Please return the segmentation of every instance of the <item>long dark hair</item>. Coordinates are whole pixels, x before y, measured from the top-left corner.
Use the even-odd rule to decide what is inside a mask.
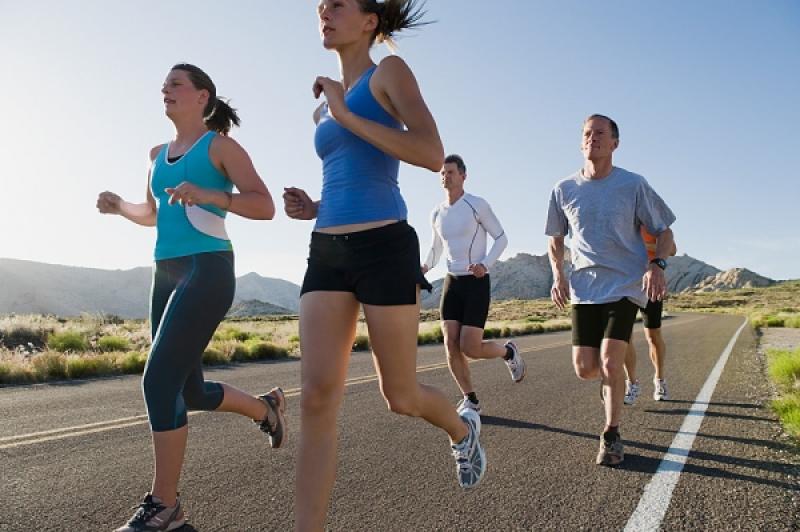
[[[394,50],[395,46],[393,38],[395,34],[401,31],[429,24],[431,22],[422,20],[426,13],[423,9],[425,3],[424,0],[386,0],[382,2],[375,0],[359,0],[362,12],[377,14],[378,24],[372,37],[373,43],[385,43]]]
[[[216,132],[227,136],[233,126],[239,126],[240,119],[235,109],[230,106],[228,102],[218,97],[216,92],[216,88],[210,77],[201,69],[195,65],[184,63],[180,63],[173,66],[171,70],[181,70],[187,72],[189,78],[195,88],[199,90],[207,90],[209,93],[209,99],[204,111],[204,122],[209,129]]]

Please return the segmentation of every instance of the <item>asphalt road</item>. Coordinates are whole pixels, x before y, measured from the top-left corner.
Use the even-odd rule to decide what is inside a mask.
[[[671,401],[652,402],[652,372],[641,331],[635,333],[643,395],[635,406],[625,408],[622,429],[627,459],[615,470],[593,465],[603,420],[597,384],[578,381],[571,367],[568,332],[517,338],[528,365],[528,377],[520,384],[513,384],[502,361],[481,361],[470,366],[484,411],[482,439],[488,458],[488,473],[479,488],[465,492],[458,487],[446,436],[426,423],[390,414],[380,396],[369,354],[353,354],[347,391],[340,418],[339,472],[329,516],[330,530],[620,530],[630,526],[647,487],[664,513],[654,522],[664,530],[799,530],[798,456],[782,439],[773,415],[764,405],[769,393],[755,349],[754,333],[746,326],[733,347],[710,399],[695,405],[698,394],[742,322],[742,317],[685,314],[664,322],[668,353],[667,372]],[[0,530],[110,530],[123,523],[148,487],[152,472],[151,450],[138,376],[0,389]],[[270,450],[263,435],[247,420],[231,414],[196,413],[190,416],[190,440],[180,491],[190,523],[182,530],[290,530],[298,423],[299,363],[295,360],[211,370],[206,375],[259,394],[278,384],[288,392],[289,442],[282,450]],[[441,345],[420,348],[418,360],[420,381],[438,386],[458,401],[457,389],[447,369]],[[670,448],[687,417],[701,423],[688,453]],[[668,494],[661,483],[665,478],[678,481]],[[645,503],[637,515],[656,516]],[[685,465],[673,458],[682,453]]]

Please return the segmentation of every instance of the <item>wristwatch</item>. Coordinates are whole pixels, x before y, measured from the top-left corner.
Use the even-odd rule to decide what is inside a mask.
[[[667,261],[661,258],[656,258],[651,260],[650,259],[650,264],[654,264],[656,265],[663,270],[665,270],[667,266]]]

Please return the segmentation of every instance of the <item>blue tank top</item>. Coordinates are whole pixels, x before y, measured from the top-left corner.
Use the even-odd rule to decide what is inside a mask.
[[[217,134],[210,131],[204,135],[179,159],[171,164],[168,160],[169,144],[164,145],[153,162],[150,188],[157,205],[155,260],[159,260],[215,251],[232,251],[232,246],[226,232],[224,223],[226,211],[212,205],[183,206],[178,203],[170,205],[166,188],[173,188],[185,181],[190,182],[200,187],[221,191],[231,192],[233,183],[213,166],[209,154],[210,144]]]
[[[404,221],[407,217],[407,207],[400,193],[398,182],[399,161],[341,126],[328,113],[327,105],[323,105],[315,134],[315,147],[323,166],[323,181],[321,197],[315,229],[334,226],[392,219]],[[369,83],[376,67],[372,65],[345,95],[345,100],[350,110],[361,117],[400,130],[403,125],[384,110],[371,93]]]

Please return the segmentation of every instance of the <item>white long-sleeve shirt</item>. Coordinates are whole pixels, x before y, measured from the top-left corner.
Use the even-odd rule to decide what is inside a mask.
[[[430,269],[434,268],[442,256],[446,254],[448,272],[454,275],[469,275],[469,265],[481,263],[489,270],[506,248],[508,240],[500,223],[486,200],[477,196],[465,193],[451,206],[447,200],[436,207],[431,213],[431,223],[433,231],[433,243],[424,264]],[[487,233],[493,238],[494,242],[487,255]]]

